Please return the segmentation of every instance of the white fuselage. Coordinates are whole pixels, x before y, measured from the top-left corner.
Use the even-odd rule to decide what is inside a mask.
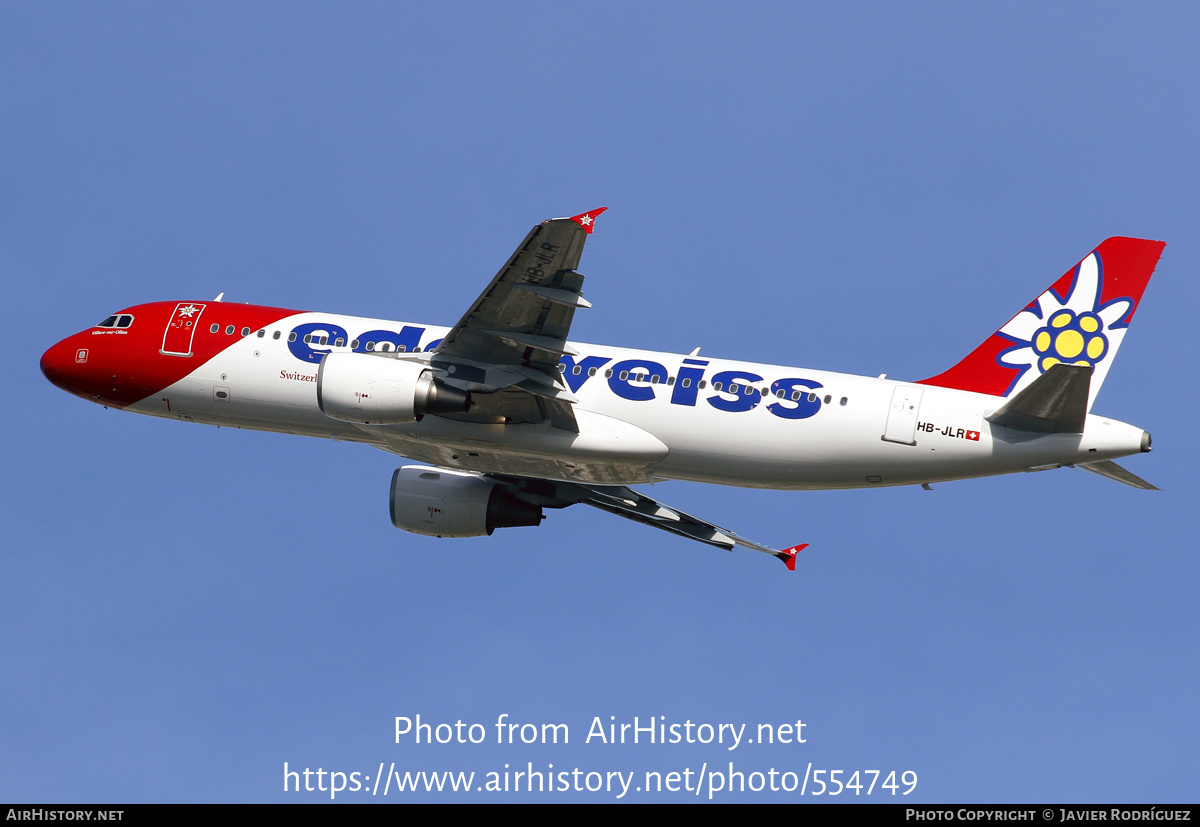
[[[1090,414],[1083,433],[1034,435],[991,425],[985,418],[1003,404],[1004,398],[934,386],[820,371],[572,342],[577,355],[562,357],[563,381],[576,398],[577,435],[545,424],[483,424],[430,415],[417,422],[393,425],[361,425],[329,418],[317,406],[316,381],[321,354],[366,348],[363,333],[389,331],[420,347],[391,357],[424,360],[448,328],[321,313],[291,314],[235,342],[178,381],[126,408],[136,412],[203,423],[363,442],[436,465],[493,473],[612,484],[678,479],[748,487],[791,489],[852,488],[923,483],[984,476],[1118,458],[1143,450],[1143,430]]]

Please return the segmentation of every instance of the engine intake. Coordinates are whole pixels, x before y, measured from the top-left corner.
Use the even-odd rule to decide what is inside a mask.
[[[436,378],[427,366],[415,361],[352,353],[331,353],[322,358],[317,377],[317,399],[320,410],[326,415],[339,420],[367,424],[391,424],[418,421],[426,414],[434,414],[466,412],[470,407],[470,394],[447,384]]]
[[[497,528],[539,525],[544,516],[541,507],[519,500],[500,485],[478,474],[424,466],[405,466],[396,470],[392,478],[390,499],[391,521],[398,528],[421,535],[441,537],[467,537],[489,535]]]

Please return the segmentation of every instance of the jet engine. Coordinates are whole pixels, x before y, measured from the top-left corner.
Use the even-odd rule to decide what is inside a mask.
[[[320,410],[326,415],[339,420],[367,424],[391,424],[418,421],[426,414],[466,412],[470,406],[470,394],[436,379],[428,366],[415,361],[352,353],[330,353],[322,359],[317,377],[317,399]]]
[[[541,507],[519,500],[500,485],[478,474],[424,466],[405,466],[396,470],[392,478],[390,500],[391,520],[397,528],[422,535],[442,537],[467,537],[489,535],[497,528],[538,525],[543,518]]]

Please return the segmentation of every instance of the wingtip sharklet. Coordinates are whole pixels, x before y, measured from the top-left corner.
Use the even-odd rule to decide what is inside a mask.
[[[788,548],[776,555],[787,567],[789,571],[795,571],[796,559],[797,554],[807,548],[809,544],[805,543]]]
[[[589,236],[593,232],[595,219],[608,208],[606,207],[600,207],[578,215],[570,217],[570,220],[580,225]]]

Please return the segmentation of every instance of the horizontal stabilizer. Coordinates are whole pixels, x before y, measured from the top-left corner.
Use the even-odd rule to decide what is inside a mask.
[[[1136,488],[1147,490],[1162,490],[1135,475],[1116,463],[1108,460],[1079,464],[1075,466]]]
[[[1051,367],[986,419],[993,424],[1024,431],[1043,433],[1083,433],[1087,412],[1090,383],[1093,367],[1089,365],[1072,365],[1060,363]]]

